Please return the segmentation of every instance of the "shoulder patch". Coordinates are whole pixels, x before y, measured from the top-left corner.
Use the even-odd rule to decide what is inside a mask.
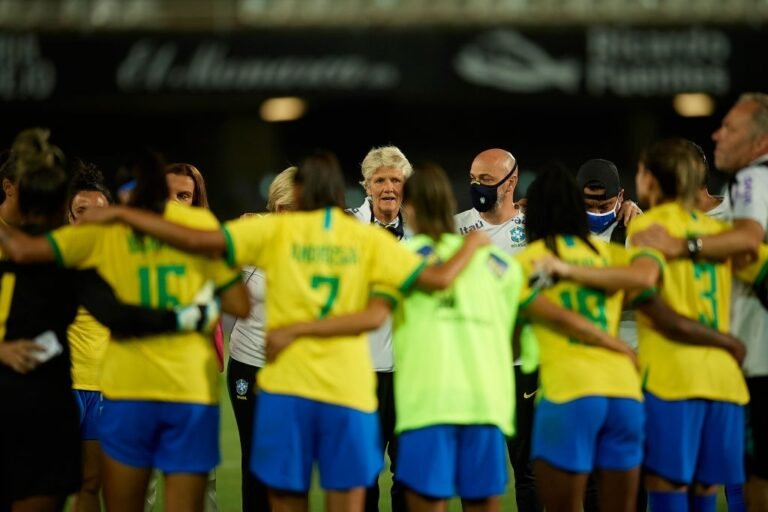
[[[500,257],[490,252],[487,264],[492,273],[500,277],[504,275],[509,267],[509,263]]]
[[[417,251],[418,254],[424,257],[427,257],[431,255],[434,251],[432,247],[428,245],[423,245],[425,246],[420,247]]]

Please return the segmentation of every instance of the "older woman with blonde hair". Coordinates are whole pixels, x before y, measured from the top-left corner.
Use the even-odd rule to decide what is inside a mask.
[[[267,488],[250,472],[250,462],[256,402],[255,386],[257,373],[265,364],[265,275],[263,271],[254,267],[243,267],[242,275],[250,296],[252,307],[248,317],[235,322],[230,338],[230,356],[227,369],[227,383],[230,399],[235,416],[241,447],[241,469],[242,511],[269,510]],[[296,167],[289,167],[276,176],[269,187],[267,209],[269,213],[279,213],[296,209],[293,190]]]
[[[394,145],[371,148],[361,163],[361,170],[363,179],[360,183],[366,191],[366,199],[360,207],[347,210],[362,222],[382,226],[401,241],[408,238],[401,210],[404,184],[413,172],[412,166],[400,149]],[[392,348],[392,321],[388,319],[380,328],[370,332],[368,336],[374,368],[377,378],[378,411],[380,420],[382,447],[387,449],[390,459],[393,476],[392,499],[392,512],[405,511],[404,495],[394,475],[397,455],[397,445],[394,433],[395,421],[395,412],[393,382],[394,360]],[[374,483],[366,492],[366,512],[378,512],[379,491],[378,484]]]

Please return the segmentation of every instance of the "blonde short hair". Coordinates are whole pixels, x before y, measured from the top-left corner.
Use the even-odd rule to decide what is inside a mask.
[[[278,207],[284,207],[290,209],[295,209],[296,207],[293,191],[294,179],[296,173],[298,169],[297,167],[289,167],[277,175],[269,186],[267,207],[268,211],[275,212]]]
[[[412,166],[400,149],[395,146],[385,146],[373,148],[368,152],[361,164],[361,169],[364,180],[359,183],[366,188],[376,170],[382,167],[386,167],[398,169],[403,172],[403,177],[406,181],[410,177],[413,171]]]

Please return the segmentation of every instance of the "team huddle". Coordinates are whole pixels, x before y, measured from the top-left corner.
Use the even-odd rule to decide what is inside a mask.
[[[392,511],[445,511],[449,498],[459,496],[466,511],[498,511],[508,483],[507,462],[513,465],[518,511],[715,511],[717,490],[725,486],[730,511],[768,509],[768,95],[743,94],[714,134],[716,168],[733,175],[723,198],[707,193],[708,162],[700,147],[685,138],[664,139],[648,146],[640,156],[634,182],[640,207],[625,199],[616,165],[604,159],[589,160],[574,174],[556,164],[539,169],[522,202],[513,201],[519,165],[513,154],[497,148],[479,152],[469,168],[472,209],[458,214],[450,180],[437,164],[411,165],[398,147],[372,148],[361,164],[366,199],[359,208],[345,209],[343,175],[334,154],[319,151],[278,175],[270,188],[266,215],[249,215],[220,224],[209,211],[201,173],[189,164],[166,165],[157,155],[143,151],[124,166],[116,204],[97,170],[52,146],[44,129],[19,133],[0,170],[5,198],[0,206],[0,399],[6,420],[0,422],[0,511],[59,511],[71,494],[73,511],[101,510],[137,512],[153,508],[155,471],[163,473],[166,511],[215,511],[215,467],[220,463],[218,380],[223,367],[220,310],[237,318],[230,340],[227,382],[242,447],[242,510],[306,511],[313,468],[317,468],[328,511],[379,511],[378,477],[387,451],[392,472]]]

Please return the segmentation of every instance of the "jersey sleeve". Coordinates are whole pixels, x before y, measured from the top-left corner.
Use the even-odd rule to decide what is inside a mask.
[[[58,264],[65,267],[85,268],[95,266],[95,254],[98,250],[99,244],[109,226],[92,225],[76,226],[65,226],[48,233],[46,237],[52,248]]]
[[[737,174],[737,184],[731,191],[730,197],[732,202],[733,216],[734,219],[749,219],[758,222],[764,229],[768,228],[768,192],[768,169],[762,166],[748,169],[742,171]]]
[[[631,255],[633,254],[633,250],[628,250],[622,245],[613,242],[606,244],[608,257],[609,261],[608,262],[610,266],[620,267],[627,266],[631,263]]]
[[[411,288],[428,262],[421,256],[408,249],[398,242],[385,230],[367,225],[361,225],[362,235],[368,237],[370,256],[368,266],[370,281],[374,284],[396,289],[404,293]]]
[[[230,266],[241,265],[250,265],[263,268],[267,266],[270,254],[270,246],[279,231],[280,217],[273,215],[259,217],[249,217],[242,219],[238,219],[225,223],[222,229],[227,244],[226,259]]]
[[[238,267],[230,266],[226,261],[219,259],[215,260],[211,260],[207,269],[207,274],[214,284],[215,289],[217,293],[221,293],[233,285],[241,280],[241,274]]]
[[[761,244],[758,250],[758,257],[754,262],[734,272],[737,278],[749,284],[756,286],[762,284],[768,276],[768,244]]]
[[[515,260],[520,264],[522,282],[519,288],[520,305],[519,306],[522,310],[526,307],[535,299],[539,292],[535,279],[532,279],[533,269],[533,260],[541,256],[540,245],[539,243],[529,246],[514,255]]]
[[[220,228],[220,223],[213,213],[209,209],[198,207],[192,207],[173,202],[168,202],[164,215],[166,219],[185,226],[197,229],[210,230],[215,230]],[[217,292],[221,292],[239,280],[240,276],[239,270],[222,259],[207,259],[206,268],[206,275],[212,280]]]
[[[629,224],[627,232],[629,263],[640,257],[647,257],[653,259],[659,267],[661,273],[663,274],[666,269],[667,264],[663,255],[658,251],[649,247],[633,245],[630,240],[634,235],[649,228],[653,220],[650,216],[642,216],[635,219]]]
[[[387,300],[390,304],[393,311],[403,301],[403,294],[396,288],[386,285],[380,284],[376,284],[371,287],[370,298],[381,298]]]

